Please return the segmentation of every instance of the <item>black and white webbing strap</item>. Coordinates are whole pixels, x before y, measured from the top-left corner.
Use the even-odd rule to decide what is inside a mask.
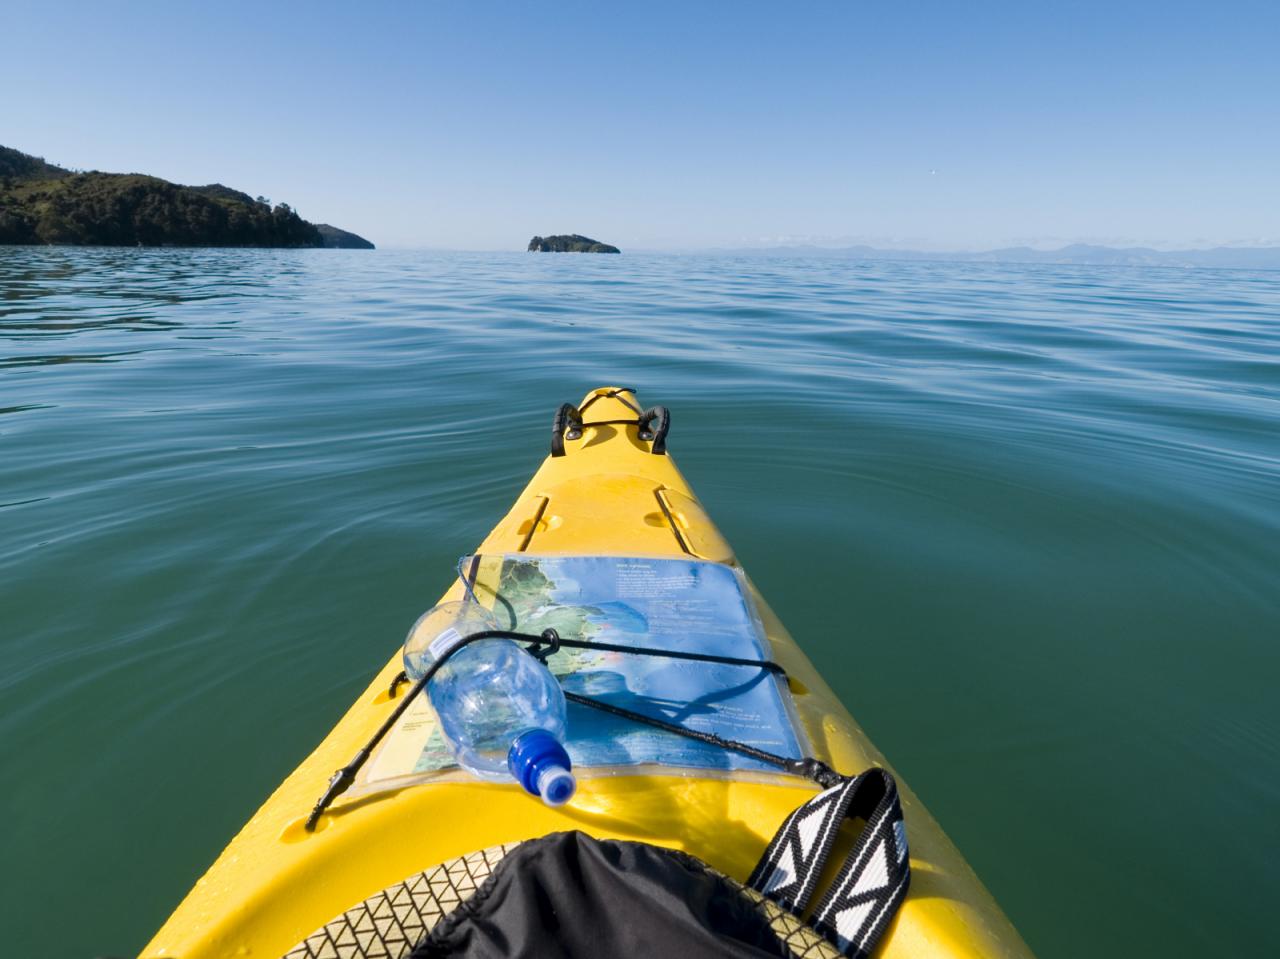
[[[809,905],[844,819],[864,819],[865,825],[834,882],[812,912],[810,922],[850,957],[865,957],[871,952],[906,895],[910,878],[909,857],[902,810],[893,777],[883,769],[873,768],[816,795],[789,816],[770,843],[746,884],[798,916]]]

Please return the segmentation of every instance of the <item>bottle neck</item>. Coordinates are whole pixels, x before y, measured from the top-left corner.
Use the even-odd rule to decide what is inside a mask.
[[[576,789],[576,782],[571,772],[572,764],[565,748],[552,733],[543,729],[530,729],[522,733],[513,741],[508,754],[508,768],[513,778],[528,792],[543,799],[549,806],[560,806],[569,800]]]

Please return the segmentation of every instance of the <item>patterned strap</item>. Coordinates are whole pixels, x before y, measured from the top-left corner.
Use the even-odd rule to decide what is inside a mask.
[[[895,782],[887,771],[875,767],[814,796],[785,819],[746,884],[798,916],[812,897],[844,819],[863,819],[866,824],[833,884],[812,912],[812,924],[839,947],[844,955],[861,959],[871,952],[906,895],[910,874],[905,825]]]

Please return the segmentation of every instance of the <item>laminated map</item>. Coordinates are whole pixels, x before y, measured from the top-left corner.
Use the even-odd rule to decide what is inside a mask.
[[[476,601],[490,609],[502,627],[534,635],[552,627],[564,638],[762,660],[771,658],[761,623],[738,569],[691,559],[513,555],[475,556],[463,561]],[[760,668],[676,660],[609,651],[562,648],[547,661],[565,690],[792,758],[801,756],[803,747],[786,681]],[[579,774],[645,765],[701,770],[778,772],[761,761],[570,702],[566,746]],[[362,773],[360,792],[387,783],[459,773],[433,715],[426,695],[410,707]]]

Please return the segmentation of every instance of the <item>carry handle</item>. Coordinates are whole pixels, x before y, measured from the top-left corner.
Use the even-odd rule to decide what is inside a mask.
[[[812,925],[838,947],[844,955],[861,959],[870,954],[906,895],[910,879],[909,856],[902,809],[893,777],[882,768],[873,768],[819,793],[788,816],[767,848],[746,884],[798,916],[809,904],[844,820],[862,818],[866,823],[834,882],[811,914]]]
[[[640,428],[639,438],[643,440],[652,439],[651,453],[658,455],[664,455],[666,451],[666,439],[670,426],[670,412],[665,406],[654,406],[644,411],[638,418],[638,424]]]
[[[552,457],[560,457],[565,455],[565,440],[567,431],[569,439],[576,439],[581,436],[582,424],[582,416],[579,410],[571,404],[565,403],[557,409],[553,421],[551,452]]]
[[[590,404],[603,396],[612,397],[623,390],[615,390],[608,393],[593,395],[580,409],[568,403],[563,404],[557,409],[553,421],[551,449],[552,458],[566,455],[565,441],[580,439],[586,426],[633,425],[638,426],[638,436],[640,440],[652,441],[651,452],[656,455],[666,455],[666,441],[671,419],[669,410],[663,406],[655,406],[641,412],[629,402],[625,404],[637,410],[637,420],[611,420],[584,422],[583,413]]]

